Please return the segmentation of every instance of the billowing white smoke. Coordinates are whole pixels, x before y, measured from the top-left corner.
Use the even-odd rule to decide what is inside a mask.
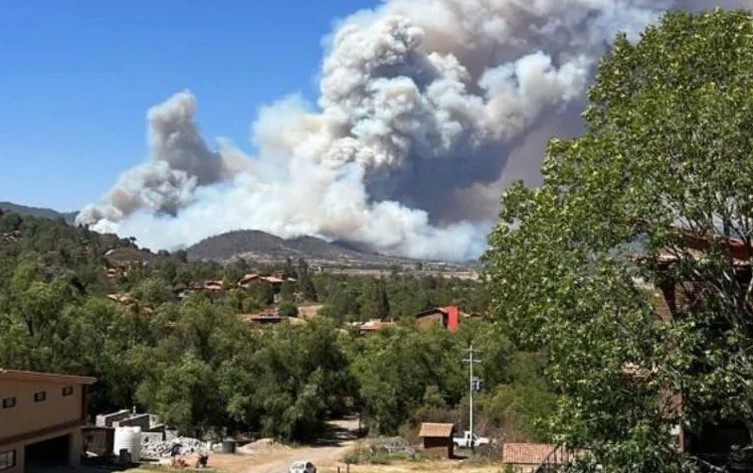
[[[656,0],[390,0],[374,10],[358,12],[337,26],[322,67],[318,108],[293,95],[261,110],[251,130],[259,156],[248,157],[238,150],[221,144],[217,151],[209,150],[194,121],[195,99],[188,91],[179,93],[148,112],[150,161],[124,173],[100,205],[86,207],[77,220],[98,230],[136,236],[140,243],[155,249],[188,245],[208,236],[235,229],[259,229],[285,237],[307,234],[358,242],[385,253],[459,260],[477,256],[484,247],[485,233],[495,215],[497,199],[504,185],[519,177],[535,183],[545,143],[552,134],[571,134],[579,129],[578,113],[595,64],[620,29],[634,37],[668,7],[697,8],[715,6],[715,2]],[[751,6],[752,0],[728,1],[719,6]]]

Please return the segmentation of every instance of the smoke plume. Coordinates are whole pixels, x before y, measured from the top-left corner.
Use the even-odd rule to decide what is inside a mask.
[[[519,178],[536,185],[544,147],[550,136],[578,133],[584,95],[597,62],[619,30],[634,38],[667,8],[752,7],[753,1],[583,0],[389,0],[373,10],[360,11],[340,23],[329,38],[320,78],[320,96],[315,106],[294,94],[262,109],[252,126],[252,141],[258,153],[252,157],[222,142],[215,151],[206,144],[195,121],[196,99],[188,92],[180,92],[147,112],[149,161],[123,173],[99,205],[88,206],[77,219],[96,230],[136,236],[140,243],[153,248],[176,248],[231,229],[260,229],[286,238],[306,234],[361,243],[381,252],[415,257],[460,260],[477,256],[484,248],[485,234],[495,217],[499,195],[505,186]]]

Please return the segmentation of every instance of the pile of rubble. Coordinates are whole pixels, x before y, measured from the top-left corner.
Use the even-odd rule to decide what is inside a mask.
[[[149,459],[169,458],[174,444],[177,443],[181,445],[180,454],[186,454],[192,451],[199,453],[208,453],[212,449],[211,443],[205,442],[194,438],[186,437],[179,437],[171,440],[155,442],[146,442],[142,441],[141,457]]]
[[[289,447],[279,443],[274,439],[270,438],[264,438],[251,442],[244,445],[239,446],[237,450],[239,454],[254,454],[267,453],[271,451],[289,449]]]

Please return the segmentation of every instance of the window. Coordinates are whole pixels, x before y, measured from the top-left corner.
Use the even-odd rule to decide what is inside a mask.
[[[16,466],[16,450],[9,450],[11,451],[0,452],[0,470],[5,470],[13,468]]]
[[[40,391],[35,393],[34,394],[34,402],[38,402],[36,403],[42,402],[46,400],[46,392],[44,391]]]
[[[16,403],[16,398],[14,397],[11,397],[3,399],[2,406],[5,410],[7,408],[11,408],[15,407]]]
[[[74,391],[72,386],[65,386],[67,387],[63,387],[62,392],[63,397],[65,397],[73,395],[73,391]]]

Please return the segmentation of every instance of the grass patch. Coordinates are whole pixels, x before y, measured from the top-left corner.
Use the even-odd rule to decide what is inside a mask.
[[[395,463],[400,463],[423,460],[423,456],[409,448],[405,451],[391,452],[382,446],[366,443],[362,443],[341,458],[344,463],[355,465],[389,465]]]

